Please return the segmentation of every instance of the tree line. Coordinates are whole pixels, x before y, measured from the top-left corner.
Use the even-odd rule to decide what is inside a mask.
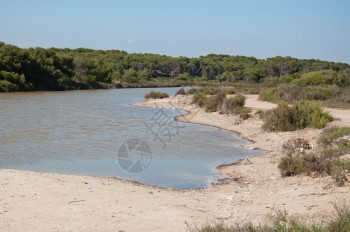
[[[265,59],[259,59],[251,57],[211,54],[197,58],[175,57],[153,54],[130,54],[124,51],[116,50],[96,50],[84,48],[71,49],[67,48],[62,49],[56,48],[20,48],[16,46],[0,42],[0,91],[24,91],[47,90],[64,90],[137,86],[176,85],[210,83],[218,83],[227,84],[240,82],[249,83],[276,82],[280,83],[289,82],[298,79],[311,72],[318,72],[322,75],[336,77],[340,80],[340,85],[350,85],[350,64],[324,61],[312,59],[300,59],[289,57],[276,57]]]

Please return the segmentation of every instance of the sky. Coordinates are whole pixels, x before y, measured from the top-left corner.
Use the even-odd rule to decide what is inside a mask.
[[[106,50],[111,49],[123,50],[129,53],[154,53],[163,55],[197,57],[211,53],[250,56],[265,58],[277,56],[288,56],[306,59],[318,59],[330,61],[350,63],[350,0],[345,0],[0,0],[0,41],[24,48],[33,47],[39,47],[76,48],[81,47]]]

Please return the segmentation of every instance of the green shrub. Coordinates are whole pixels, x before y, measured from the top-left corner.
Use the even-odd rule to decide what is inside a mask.
[[[277,88],[264,88],[266,89],[261,89],[259,93],[259,99],[263,101],[275,102],[276,100],[276,98]]]
[[[282,102],[278,104],[278,105],[275,109],[268,111],[265,112],[263,128],[264,129],[272,131],[291,131],[296,129],[296,128],[294,124],[294,114],[292,108],[288,106],[288,104],[284,102]]]
[[[309,100],[319,100],[321,101],[329,99],[334,97],[334,94],[332,88],[306,88],[305,91],[303,98]]]
[[[158,99],[167,98],[170,96],[166,93],[162,92],[151,91],[151,92],[145,95],[144,98],[147,99]]]
[[[302,87],[314,85],[313,86],[319,85],[332,84],[336,84],[338,81],[337,73],[332,70],[323,70],[325,71],[320,71],[310,72],[305,75],[302,77],[293,81],[292,82],[292,83]]]
[[[0,80],[0,92],[7,92],[18,91],[19,89],[19,87],[17,85],[6,80]]]
[[[180,95],[185,95],[186,93],[186,92],[184,88],[180,88],[175,94],[175,96]]]
[[[291,131],[308,127],[319,128],[323,128],[328,123],[333,120],[332,116],[328,113],[323,110],[318,104],[312,102],[306,101],[300,101],[290,107],[286,102],[279,103],[277,107],[265,113],[264,122],[263,128],[267,130],[274,131]]]
[[[343,137],[347,135],[350,135],[350,127],[346,127],[346,126],[344,127],[334,127],[328,128],[324,130],[323,131],[319,139],[318,140],[319,143],[326,145],[330,145],[335,140],[339,138]]]

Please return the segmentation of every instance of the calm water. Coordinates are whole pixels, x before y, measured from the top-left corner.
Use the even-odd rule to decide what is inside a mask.
[[[114,176],[134,180],[153,185],[164,187],[172,187],[181,189],[206,187],[221,176],[213,171],[217,165],[234,162],[239,159],[262,154],[258,151],[244,150],[238,146],[248,143],[233,133],[212,127],[171,121],[172,117],[182,113],[176,110],[168,109],[158,109],[130,106],[130,104],[140,102],[151,89],[116,89],[112,90],[101,90],[58,92],[12,93],[0,93],[0,168],[14,169],[71,174],[77,174],[103,176]],[[172,95],[176,92],[178,88],[164,88],[156,90],[164,91]],[[160,124],[160,116],[167,119]]]

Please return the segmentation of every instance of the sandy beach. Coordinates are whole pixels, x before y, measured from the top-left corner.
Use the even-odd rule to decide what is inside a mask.
[[[252,142],[243,147],[250,149],[258,149],[264,151],[264,156],[250,158],[249,162],[243,160],[237,164],[219,167],[217,171],[224,174],[227,178],[205,189],[180,191],[172,189],[162,189],[115,178],[64,175],[0,169],[0,231],[187,231],[189,226],[198,226],[208,223],[223,222],[230,224],[251,221],[255,223],[266,223],[268,214],[273,214],[276,209],[286,209],[290,215],[299,216],[307,220],[322,221],[329,219],[334,213],[333,203],[342,202],[350,202],[350,185],[348,181],[344,187],[337,187],[331,177],[316,177],[302,176],[282,178],[277,167],[278,162],[282,154],[282,145],[289,139],[295,137],[305,138],[316,147],[318,138],[322,130],[316,129],[306,129],[294,132],[266,132],[261,129],[262,122],[256,115],[244,121],[237,117],[216,113],[207,113],[191,104],[191,96],[179,96],[171,98],[156,100],[150,100],[136,105],[138,106],[174,108],[189,111],[187,115],[176,117],[181,121],[209,125],[232,131]],[[254,111],[272,109],[276,104],[259,101],[257,95],[247,95],[246,106]],[[328,109],[337,119],[329,125],[350,125],[350,110]]]

